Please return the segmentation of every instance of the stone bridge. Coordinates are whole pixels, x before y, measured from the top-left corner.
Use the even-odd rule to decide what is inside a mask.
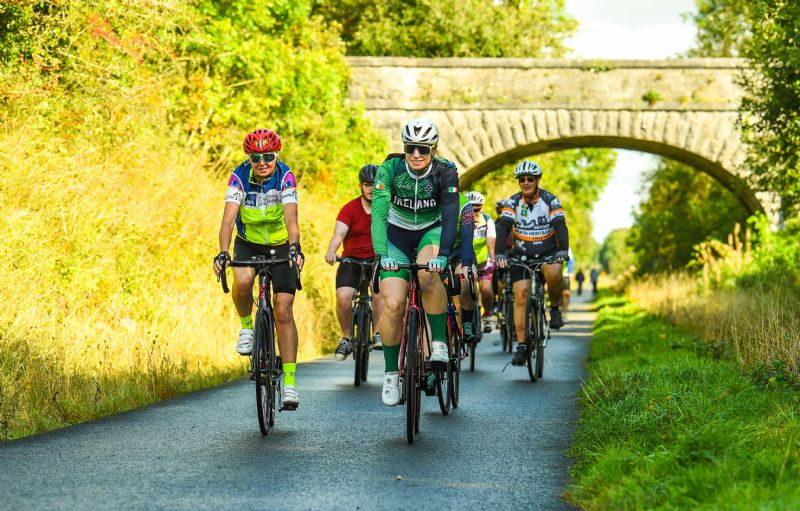
[[[440,154],[457,162],[464,188],[491,170],[538,153],[582,147],[620,148],[647,152],[678,160],[710,175],[732,191],[751,212],[773,210],[771,197],[754,193],[745,183],[748,173],[744,167],[745,149],[735,120],[743,92],[737,81],[746,64],[741,59],[679,59],[652,61],[619,61],[531,59],[352,57],[348,59],[351,74],[349,92],[350,101],[363,103],[368,117],[388,135],[392,149],[400,151],[399,133],[404,122],[416,116],[433,120],[441,130]]]

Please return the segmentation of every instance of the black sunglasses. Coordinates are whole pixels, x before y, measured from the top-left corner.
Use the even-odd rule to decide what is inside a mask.
[[[411,155],[416,151],[422,156],[430,155],[432,151],[432,146],[427,145],[411,144],[404,144],[404,153]]]
[[[541,176],[521,176],[517,179],[520,183],[529,182],[536,182],[536,180]]]
[[[270,152],[268,153],[252,153],[248,155],[248,159],[254,164],[258,164],[262,160],[267,163],[270,163],[276,160],[279,154],[275,152]]]

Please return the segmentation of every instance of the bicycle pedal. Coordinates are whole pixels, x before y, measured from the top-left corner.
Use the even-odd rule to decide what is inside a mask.
[[[279,411],[295,411],[298,407],[298,403],[285,403],[287,404],[283,404]]]

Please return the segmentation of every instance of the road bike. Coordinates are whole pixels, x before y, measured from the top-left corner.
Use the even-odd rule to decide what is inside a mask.
[[[447,416],[451,400],[450,392],[453,386],[449,384],[452,374],[452,364],[434,364],[424,355],[431,352],[431,339],[428,331],[426,317],[421,299],[418,272],[422,270],[428,271],[428,264],[400,263],[397,268],[409,270],[411,274],[408,291],[408,302],[403,321],[403,330],[399,358],[399,369],[403,388],[401,402],[406,406],[406,429],[408,444],[413,443],[415,433],[419,433],[421,398],[423,390],[427,396],[437,396],[442,413]]]
[[[457,408],[459,403],[460,381],[460,377],[462,361],[469,356],[468,345],[464,342],[463,331],[458,320],[459,310],[456,306],[453,297],[460,295],[460,279],[458,285],[455,284],[456,280],[454,269],[450,265],[449,270],[447,290],[447,304],[446,308],[447,320],[447,330],[450,370],[447,374],[447,389],[449,401],[453,408]],[[440,408],[445,404],[440,400]]]
[[[518,267],[527,272],[531,282],[531,288],[527,297],[525,309],[525,333],[526,355],[526,364],[531,381],[534,382],[543,377],[544,352],[547,342],[550,338],[549,326],[547,321],[546,310],[545,280],[541,268],[546,264],[558,263],[564,261],[551,256],[544,258],[522,256],[508,259],[509,267]],[[513,325],[513,306],[512,308],[511,322]]]
[[[267,435],[274,424],[276,406],[280,411],[297,409],[295,402],[281,406],[277,405],[281,398],[281,387],[282,365],[280,356],[276,354],[276,338],[274,316],[271,297],[273,276],[269,271],[277,265],[288,263],[294,270],[298,290],[302,289],[299,269],[291,258],[277,258],[275,250],[270,250],[270,256],[260,256],[247,260],[234,260],[227,263],[218,276],[224,292],[229,293],[225,271],[225,266],[254,268],[258,276],[258,299],[254,300],[257,306],[253,350],[250,356],[250,380],[255,382],[258,419],[261,435]]]
[[[350,339],[355,368],[354,375],[354,386],[360,386],[361,382],[366,381],[369,367],[369,355],[373,348],[372,339],[373,332],[372,313],[372,299],[369,289],[376,275],[374,260],[369,259],[365,260],[346,257],[337,257],[336,261],[342,263],[358,264],[360,268],[359,285],[353,296],[352,303]]]

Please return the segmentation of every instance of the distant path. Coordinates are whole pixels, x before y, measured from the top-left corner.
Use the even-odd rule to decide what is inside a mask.
[[[302,405],[296,413],[278,413],[275,429],[264,439],[258,431],[253,384],[239,381],[91,423],[0,445],[0,508],[7,509],[271,509],[410,509],[412,505],[424,509],[569,509],[559,497],[569,482],[567,452],[578,413],[576,394],[581,379],[594,316],[586,303],[574,305],[569,325],[549,341],[544,378],[532,385],[524,368],[504,367],[510,356],[500,353],[497,334],[486,336],[479,349],[476,372],[462,374],[462,405],[447,417],[441,416],[435,398],[424,398],[421,431],[412,447],[405,442],[404,407],[384,407],[380,401],[382,354],[373,352],[368,383],[360,388],[352,387],[352,361],[338,363],[331,357],[302,365],[297,372]]]

